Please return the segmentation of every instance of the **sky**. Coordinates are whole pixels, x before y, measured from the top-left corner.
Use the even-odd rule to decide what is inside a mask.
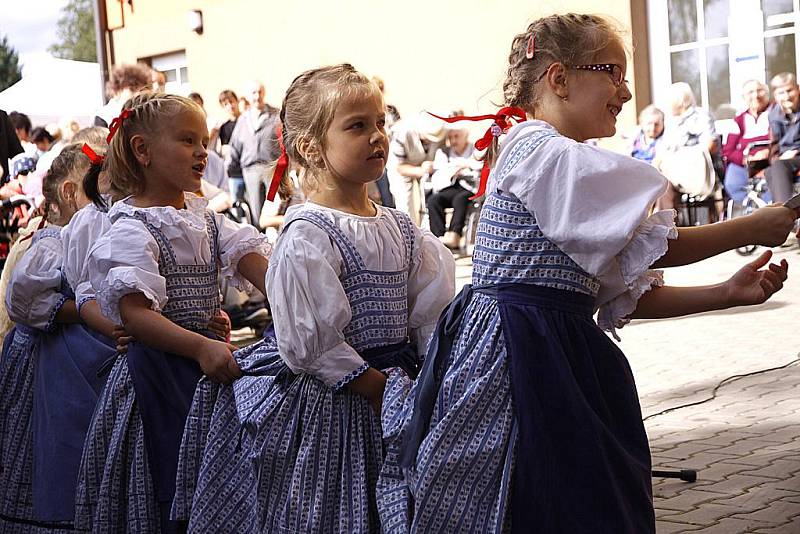
[[[0,36],[5,35],[12,47],[14,47],[20,56],[21,63],[25,63],[26,58],[32,58],[45,53],[47,49],[55,40],[56,23],[60,15],[61,8],[66,4],[68,0],[0,0]]]

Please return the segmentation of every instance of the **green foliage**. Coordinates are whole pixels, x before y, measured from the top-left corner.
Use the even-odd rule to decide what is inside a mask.
[[[21,79],[21,70],[18,55],[15,49],[9,44],[6,35],[0,39],[0,92],[14,84]]]
[[[63,9],[61,16],[57,23],[57,36],[58,42],[49,47],[48,51],[55,56],[64,59],[92,62],[97,62],[94,17],[91,0],[70,0]]]

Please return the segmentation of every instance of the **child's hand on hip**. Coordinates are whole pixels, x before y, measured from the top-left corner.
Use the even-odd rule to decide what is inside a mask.
[[[224,342],[208,339],[203,344],[195,359],[200,366],[204,374],[213,381],[227,385],[243,375],[242,374],[232,354],[236,347]]]
[[[787,279],[788,271],[788,264],[785,259],[778,264],[772,263],[765,269],[773,253],[768,250],[761,254],[757,259],[743,267],[724,284],[728,294],[728,301],[730,306],[754,305],[763,303],[783,287],[783,282]]]
[[[794,222],[797,217],[797,213],[793,210],[783,206],[777,205],[759,209],[750,216],[751,228],[753,238],[751,244],[757,244],[772,247],[782,245],[794,227]]]

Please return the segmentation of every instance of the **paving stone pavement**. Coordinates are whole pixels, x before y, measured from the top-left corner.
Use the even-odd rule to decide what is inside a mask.
[[[658,534],[689,532],[731,534],[743,533],[800,534],[800,361],[786,368],[735,380],[719,388],[715,400],[654,417],[646,421],[654,467],[664,469],[698,469],[698,479],[694,484],[672,479],[653,478],[653,488]],[[776,260],[785,258],[790,262],[789,278],[783,290],[762,306],[721,311],[674,319],[634,321],[619,331],[620,345],[630,361],[636,379],[644,417],[671,407],[707,399],[718,382],[728,377],[780,366],[797,360],[800,349],[800,250],[796,246],[773,249]],[[743,259],[733,251],[691,266],[666,270],[665,279],[670,285],[701,285],[721,282],[765,249]],[[468,283],[471,269],[469,258],[457,260],[458,286]]]

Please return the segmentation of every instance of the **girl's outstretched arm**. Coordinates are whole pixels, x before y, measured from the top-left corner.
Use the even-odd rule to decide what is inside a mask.
[[[666,254],[653,264],[653,268],[664,268],[690,264],[742,246],[754,244],[769,246],[777,246],[783,243],[788,235],[792,231],[797,214],[794,210],[781,206],[769,206],[758,210],[749,216],[736,218],[728,221],[696,227],[679,228],[677,239],[669,241],[669,248]]]
[[[126,331],[136,339],[145,340],[149,346],[196,361],[200,366],[204,374],[216,382],[228,384],[242,375],[232,355],[236,347],[227,343],[210,339],[199,334],[182,328],[151,308],[151,302],[140,292],[124,295],[119,302],[119,309]]]
[[[666,286],[652,289],[640,298],[636,309],[629,318],[649,319],[674,317],[715,310],[726,309],[731,307],[761,304],[782,288],[788,272],[788,264],[785,259],[778,264],[772,263],[765,269],[773,253],[767,250],[756,259],[743,267],[728,280],[723,283],[705,286],[685,287]]]
[[[239,273],[256,287],[260,292],[266,296],[266,289],[265,280],[268,264],[268,260],[262,255],[255,253],[249,253],[239,260],[237,268]]]

